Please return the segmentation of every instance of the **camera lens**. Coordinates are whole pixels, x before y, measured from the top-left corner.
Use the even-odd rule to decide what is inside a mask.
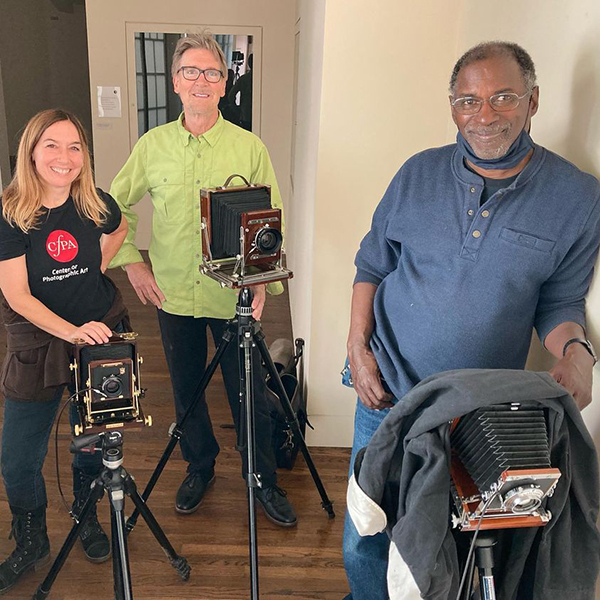
[[[121,394],[122,388],[122,383],[118,377],[113,374],[104,379],[101,386],[101,390],[108,396],[117,396]]]
[[[507,509],[516,514],[523,514],[530,513],[537,509],[541,504],[545,494],[538,484],[528,484],[527,485],[519,486],[508,491],[504,496],[504,503]]]
[[[282,236],[280,230],[265,227],[259,230],[256,235],[255,241],[257,249],[264,254],[273,254],[281,248],[282,242]]]

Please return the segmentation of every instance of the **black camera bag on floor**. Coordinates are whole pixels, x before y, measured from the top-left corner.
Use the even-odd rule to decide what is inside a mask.
[[[303,436],[304,437],[307,424],[312,428],[307,418],[305,393],[304,388],[303,358],[304,340],[300,338],[295,339],[295,345],[289,340],[279,338],[269,348],[269,352],[276,367],[299,424]],[[299,446],[294,439],[292,429],[288,424],[278,395],[275,390],[275,386],[267,373],[266,378],[267,394],[272,422],[272,444],[278,468],[292,469],[299,450]]]

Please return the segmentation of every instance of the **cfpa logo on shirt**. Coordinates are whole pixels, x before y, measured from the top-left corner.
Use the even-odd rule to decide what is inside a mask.
[[[68,262],[72,260],[77,256],[78,250],[78,245],[76,240],[69,232],[62,230],[55,230],[47,237],[46,247],[48,254],[54,259],[60,262]]]

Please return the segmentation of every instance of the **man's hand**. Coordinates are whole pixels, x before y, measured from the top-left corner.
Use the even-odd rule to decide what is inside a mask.
[[[568,348],[564,357],[560,359],[550,372],[553,378],[560,384],[573,396],[579,409],[582,410],[591,403],[592,397],[592,373],[594,362],[593,358],[587,351],[584,346],[578,343],[573,343]]]
[[[367,408],[378,410],[393,406],[391,401],[393,397],[385,391],[381,383],[381,379],[379,369],[374,356],[369,347],[361,343],[356,343],[348,347],[348,354],[351,372],[354,388],[360,400]]]
[[[153,274],[149,266],[143,262],[133,263],[124,266],[130,282],[137,294],[141,302],[146,305],[148,300],[157,307],[162,309],[162,304],[165,300],[165,296],[160,289],[157,284]]]
[[[253,297],[252,306],[253,311],[252,315],[255,320],[260,320],[262,314],[266,299],[266,284],[259,284],[251,287],[253,293]]]

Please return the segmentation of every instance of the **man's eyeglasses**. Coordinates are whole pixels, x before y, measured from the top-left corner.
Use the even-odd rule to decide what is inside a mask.
[[[178,72],[181,72],[185,80],[196,81],[202,73],[206,81],[210,83],[217,83],[223,78],[223,74],[220,70],[214,69],[200,69],[195,67],[183,66],[178,69]]]
[[[531,91],[527,91],[526,93],[520,96],[515,93],[501,93],[490,96],[488,100],[475,97],[462,97],[454,100],[450,103],[456,112],[463,115],[470,115],[477,114],[481,109],[484,103],[488,101],[493,110],[501,112],[513,110],[519,106],[521,99],[531,94]]]

